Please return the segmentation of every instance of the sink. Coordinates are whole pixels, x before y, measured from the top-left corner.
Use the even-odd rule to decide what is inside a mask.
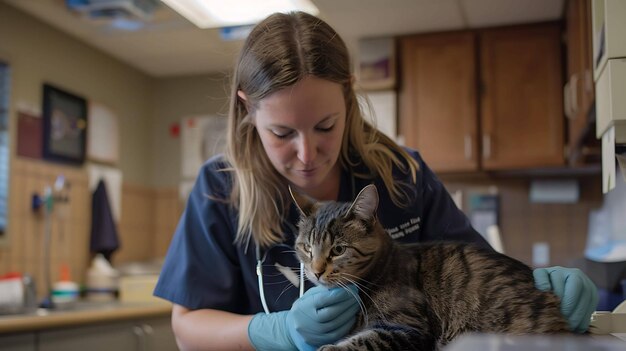
[[[39,315],[46,314],[60,313],[77,311],[98,310],[102,310],[111,309],[119,307],[120,303],[116,301],[104,302],[97,302],[80,300],[78,301],[63,303],[58,303],[52,308],[39,308],[34,312]]]
[[[87,311],[104,310],[113,309],[119,307],[120,303],[116,301],[104,302],[78,301],[61,304],[56,304],[54,308],[19,308],[5,309],[0,311],[0,318],[5,317],[28,316],[42,316],[73,312]]]

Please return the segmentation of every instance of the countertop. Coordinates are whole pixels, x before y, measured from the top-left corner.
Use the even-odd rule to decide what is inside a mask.
[[[444,348],[445,351],[526,351],[530,350],[537,351],[622,351],[626,350],[626,341],[622,340],[618,337],[611,335],[578,335],[574,334],[564,335],[524,335],[520,336],[487,334],[467,334],[460,337]]]
[[[35,331],[72,326],[82,326],[87,324],[138,319],[154,317],[165,317],[171,314],[171,304],[162,302],[131,303],[111,302],[102,303],[90,302],[79,302],[75,306],[62,309],[38,309],[32,312],[20,314],[4,315],[0,315],[0,334]]]

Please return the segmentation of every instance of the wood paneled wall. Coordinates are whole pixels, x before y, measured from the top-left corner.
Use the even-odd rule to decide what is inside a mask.
[[[587,239],[589,212],[602,206],[601,180],[599,175],[579,177],[580,200],[573,204],[547,204],[531,203],[529,199],[529,190],[531,179],[518,177],[481,180],[461,181],[456,176],[450,179],[442,178],[446,186],[450,191],[465,190],[478,186],[496,185],[500,200],[500,229],[505,253],[527,264],[532,265],[532,252],[533,244],[537,242],[544,242],[549,244],[550,250],[550,266],[555,265],[572,266],[574,260],[583,257]]]
[[[184,208],[185,204],[180,201],[178,189],[174,188],[161,188],[154,191],[154,202],[155,206],[154,215],[154,232],[153,237],[154,243],[152,252],[155,257],[164,257],[170,244],[170,241],[178,223],[179,218]]]
[[[42,297],[45,292],[44,269],[50,269],[52,283],[58,279],[60,264],[68,264],[72,275],[72,279],[80,283],[85,283],[86,272],[92,257],[89,251],[89,243],[91,224],[92,192],[88,187],[88,178],[84,169],[16,157],[11,164],[8,238],[4,246],[0,246],[0,274],[16,271],[33,275],[38,287],[38,292]],[[183,207],[178,198],[177,189],[155,189],[141,185],[123,184],[121,219],[118,228],[121,247],[113,256],[114,265],[134,261],[140,261],[163,257]],[[56,177],[62,173],[70,184],[69,203],[57,203],[54,208],[51,224],[51,261],[48,267],[44,261],[44,220],[43,211],[33,212],[31,205],[33,193],[42,194],[45,187],[53,185]]]

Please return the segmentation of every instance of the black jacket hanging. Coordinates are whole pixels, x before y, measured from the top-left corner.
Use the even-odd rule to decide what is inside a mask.
[[[102,253],[110,262],[112,253],[120,247],[120,244],[117,233],[117,228],[112,213],[107,194],[106,186],[103,180],[100,180],[93,195],[92,206],[92,221],[90,243],[90,251],[96,253]]]

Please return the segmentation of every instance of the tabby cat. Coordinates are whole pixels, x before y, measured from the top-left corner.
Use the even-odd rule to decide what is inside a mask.
[[[559,299],[553,293],[536,290],[531,269],[519,261],[487,249],[482,249],[470,244],[436,242],[416,244],[400,244],[393,241],[377,220],[378,193],[374,185],[369,185],[360,192],[353,203],[316,202],[292,192],[293,198],[301,212],[298,236],[295,243],[297,256],[304,265],[307,278],[317,285],[345,287],[351,283],[358,287],[361,310],[351,334],[336,344],[322,346],[319,350],[437,350],[463,332],[511,333],[515,334],[564,332],[569,331],[567,322],[559,311]]]

